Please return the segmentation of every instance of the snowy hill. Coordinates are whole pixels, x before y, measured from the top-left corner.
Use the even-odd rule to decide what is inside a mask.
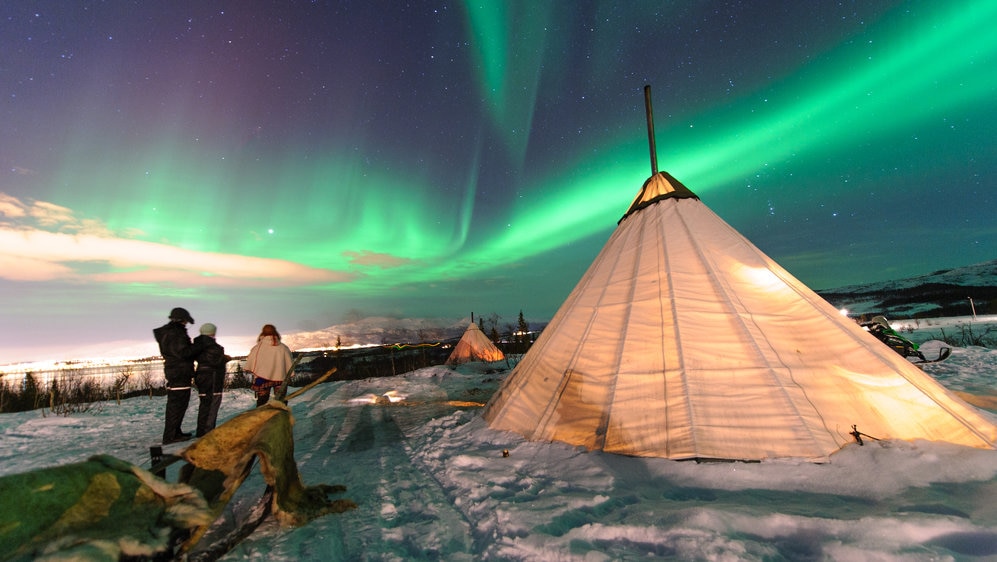
[[[284,342],[297,351],[312,349],[330,349],[339,346],[346,348],[384,344],[454,340],[458,339],[467,327],[468,319],[462,319],[455,322],[451,319],[415,318],[402,319],[385,317],[368,317],[314,331],[293,333],[284,337]]]
[[[997,314],[997,259],[986,262],[899,280],[849,286],[816,292],[837,308],[848,309],[852,316],[882,314],[890,318],[919,318],[950,316],[970,316],[974,314]]]

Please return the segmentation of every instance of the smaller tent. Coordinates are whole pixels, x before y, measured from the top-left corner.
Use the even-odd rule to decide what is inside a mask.
[[[505,359],[503,352],[497,348],[473,321],[472,321],[457,344],[445,363],[447,365],[457,365],[473,361],[491,362]]]

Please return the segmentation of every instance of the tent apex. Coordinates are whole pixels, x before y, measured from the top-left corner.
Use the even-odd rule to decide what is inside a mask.
[[[622,221],[632,214],[656,202],[666,198],[687,199],[700,199],[692,191],[667,172],[663,171],[654,174],[646,180],[631,205],[618,223]]]

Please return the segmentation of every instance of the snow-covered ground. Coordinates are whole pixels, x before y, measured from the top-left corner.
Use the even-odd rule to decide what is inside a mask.
[[[919,343],[935,339],[952,338],[961,342],[967,339],[988,335],[990,340],[997,340],[997,315],[981,315],[977,316],[962,316],[935,318],[913,319],[902,319],[891,322],[891,327],[907,335],[911,339]]]
[[[997,452],[924,442],[873,442],[845,447],[823,465],[795,462],[702,464],[592,453],[562,444],[530,443],[516,435],[489,430],[480,417],[481,407],[508,373],[505,362],[494,365],[472,364],[460,368],[432,367],[399,376],[322,384],[290,403],[295,417],[295,455],[305,484],[345,484],[358,510],[321,517],[299,528],[281,528],[269,519],[224,560],[625,560],[657,558],[705,560],[997,560]],[[42,415],[39,411],[0,415],[0,476],[84,459],[102,452],[149,468],[149,450],[161,433],[165,398],[142,398],[107,403],[86,413],[65,416]],[[924,367],[948,387],[982,395],[997,396],[997,349],[957,348],[946,362]],[[246,482],[226,516],[229,522],[264,490],[258,471]],[[248,390],[225,395],[220,421],[254,406]],[[193,430],[197,403],[193,400],[184,427]],[[376,398],[388,394],[393,404]],[[177,478],[172,466],[167,479]]]

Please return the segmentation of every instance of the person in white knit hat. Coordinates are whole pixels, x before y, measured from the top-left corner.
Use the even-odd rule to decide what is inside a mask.
[[[217,415],[220,407],[225,383],[227,362],[232,358],[224,354],[224,348],[214,340],[218,329],[211,323],[204,323],[200,329],[200,335],[194,339],[194,346],[200,349],[196,357],[195,383],[199,394],[199,404],[197,421],[196,436],[201,437],[216,426]]]
[[[265,324],[262,329],[256,344],[249,353],[246,360],[246,371],[253,373],[253,380],[252,389],[256,392],[257,400],[257,406],[262,406],[269,401],[272,387],[278,389],[275,393],[275,399],[282,399],[281,390],[285,377],[289,377],[293,374],[292,369],[293,362],[290,349],[281,342],[280,334],[272,324]]]

